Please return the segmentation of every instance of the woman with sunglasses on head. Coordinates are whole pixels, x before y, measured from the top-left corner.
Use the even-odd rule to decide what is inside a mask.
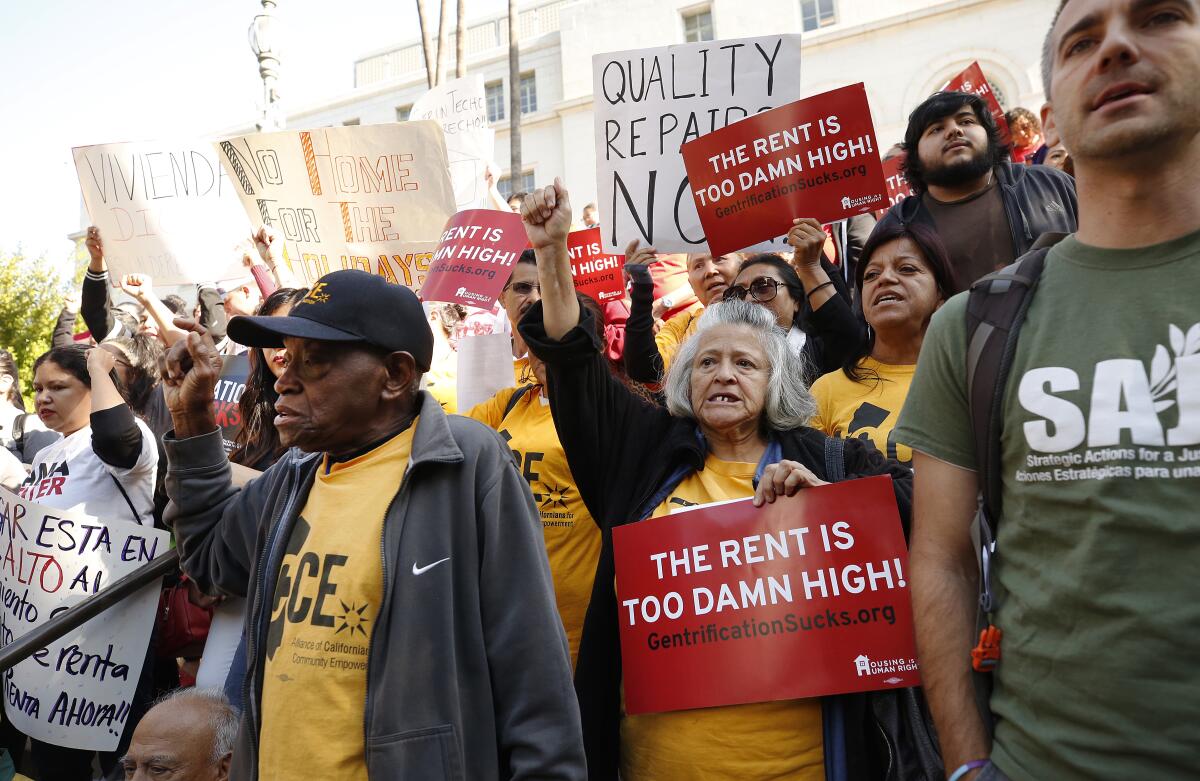
[[[791,265],[777,254],[767,253],[752,256],[743,263],[731,285],[724,291],[723,300],[748,300],[766,307],[775,315],[777,324],[787,332],[789,345],[803,358],[806,385],[827,372],[835,370],[863,341],[866,332],[849,307],[849,295],[836,271],[831,275],[822,256],[826,235],[817,219],[796,219],[786,240],[796,249]]]
[[[960,289],[950,258],[935,231],[917,222],[906,225],[885,222],[870,236],[863,250],[855,279],[860,311],[869,336],[859,349],[846,357],[840,370],[826,374],[813,383],[812,392],[817,401],[817,412],[810,424],[830,436],[870,439],[880,451],[906,465],[912,465],[911,449],[892,440],[893,430],[911,385],[922,343],[934,312]]]
[[[114,370],[118,354],[109,348],[57,347],[39,357],[34,365],[35,404],[38,416],[47,427],[63,435],[63,439],[43,449],[34,459],[31,473],[19,491],[24,498],[58,509],[77,510],[103,520],[150,525],[153,521],[153,498],[158,452],[152,432],[130,409]],[[68,781],[91,780],[93,752],[70,749],[34,740],[32,753],[40,778]],[[101,768],[110,771],[125,748],[140,715],[138,709],[145,703],[138,697],[117,752],[101,754]]]

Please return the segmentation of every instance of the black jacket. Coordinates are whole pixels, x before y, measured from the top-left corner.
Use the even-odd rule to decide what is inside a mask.
[[[601,529],[603,543],[579,649],[575,680],[583,723],[590,779],[616,780],[619,766],[621,665],[611,529],[643,518],[657,503],[656,495],[673,474],[702,470],[707,451],[694,421],[670,415],[664,408],[642,401],[613,377],[603,357],[587,310],[582,310],[581,323],[558,342],[547,338],[539,302],[524,317],[518,329],[532,352],[547,363],[549,399],[555,425],[581,497]],[[845,713],[848,779],[882,779],[890,760],[888,747],[879,745],[879,729],[871,718],[867,695],[837,697]],[[891,474],[906,533],[911,511],[912,472],[860,440],[845,441],[845,478]],[[777,433],[784,458],[803,463],[820,478],[826,479],[824,434],[806,427]]]
[[[1074,179],[1067,174],[1047,166],[1027,166],[1004,162],[995,168],[1012,236],[1015,259],[1028,252],[1042,233],[1072,233],[1076,231],[1078,210]],[[890,208],[878,225],[882,226],[897,221],[904,225],[921,222],[936,230],[932,215],[925,206],[924,194],[904,199]]]
[[[822,258],[822,264],[838,293],[814,312],[805,299],[796,324],[808,335],[802,353],[811,375],[804,379],[808,385],[821,375],[840,368],[847,356],[854,353],[865,338],[862,326],[850,309],[851,296],[840,270]],[[665,368],[655,340],[652,311],[653,285],[649,270],[643,265],[628,266],[632,280],[630,315],[626,324],[623,358],[626,371],[630,378],[641,383],[656,384],[663,380]],[[699,316],[680,313],[677,317]]]

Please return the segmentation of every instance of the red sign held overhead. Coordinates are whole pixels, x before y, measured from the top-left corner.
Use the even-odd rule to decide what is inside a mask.
[[[908,583],[907,553],[890,478],[875,477],[808,489],[758,509],[748,500],[702,506],[615,529],[613,535],[626,712],[635,714],[809,697],[919,685]]]
[[[943,87],[943,91],[960,91],[976,95],[985,101],[999,130],[1001,141],[1005,144],[1011,144],[1010,132],[1004,111],[1000,105],[990,85],[987,81],[978,62],[973,62],[970,66],[954,77]]]
[[[874,130],[864,88],[861,82],[755,115],[684,144],[681,149],[700,220],[714,256],[736,251],[787,233],[796,217],[813,217],[825,223],[882,208],[886,195]]]
[[[575,289],[602,304],[623,297],[625,293],[625,285],[623,273],[624,257],[602,253],[602,239],[599,227],[571,232],[568,236],[567,243],[572,275]]]
[[[446,226],[420,292],[422,300],[462,304],[487,309],[495,303],[521,253],[529,244],[520,214],[486,209],[473,209],[459,212],[452,217]]]
[[[904,175],[902,168],[905,160],[905,155],[898,155],[882,163],[888,195],[888,207],[893,206],[900,201],[913,195],[912,189]]]

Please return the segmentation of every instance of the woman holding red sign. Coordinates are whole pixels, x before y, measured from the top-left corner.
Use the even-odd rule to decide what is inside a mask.
[[[576,674],[591,779],[648,779],[881,779],[901,756],[902,726],[873,714],[869,694],[757,703],[625,717],[612,540],[612,528],[669,513],[676,507],[753,496],[758,504],[835,480],[890,474],[904,523],[910,515],[911,472],[860,440],[834,440],[804,425],[816,407],[802,380],[800,359],[767,309],[735,301],[712,305],[676,357],[665,382],[666,409],[645,404],[608,373],[589,312],[580,307],[573,291],[566,246],[571,214],[566,192],[559,183],[527,196],[522,212],[532,246],[538,254],[542,299],[519,326],[528,346],[546,362],[551,413],[581,496],[602,530],[603,542],[579,650]]]

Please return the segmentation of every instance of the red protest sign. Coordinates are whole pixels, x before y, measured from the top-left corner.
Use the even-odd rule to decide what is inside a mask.
[[[990,85],[987,81],[978,62],[973,62],[970,66],[954,77],[943,87],[943,91],[960,91],[976,95],[982,98],[986,103],[998,128],[1002,142],[1006,144],[1011,144],[1009,128],[1004,112]]]
[[[423,301],[437,301],[489,308],[495,303],[517,260],[529,242],[519,214],[485,209],[472,209],[456,213],[447,224],[430,265],[428,275],[420,291]]]
[[[907,553],[889,477],[875,477],[802,490],[798,495],[755,509],[750,499],[686,509],[668,516],[616,528],[613,533],[626,712],[633,714],[799,698],[919,685],[907,575]]]
[[[712,254],[720,256],[787,233],[796,217],[814,217],[825,224],[882,207],[886,192],[865,90],[861,82],[758,114],[684,144],[681,149],[695,202]]]
[[[902,168],[905,158],[902,154],[885,161],[882,165],[887,188],[888,206],[893,206],[900,201],[913,195],[910,185],[904,175]]]
[[[249,370],[248,354],[223,357],[221,374],[214,389],[214,412],[217,424],[221,432],[224,447],[227,454],[234,450],[237,436],[243,424],[239,402],[248,380]]]
[[[623,272],[624,257],[602,253],[602,239],[599,226],[593,228],[571,232],[568,236],[567,243],[572,275],[575,289],[602,303],[623,297],[625,292]]]

